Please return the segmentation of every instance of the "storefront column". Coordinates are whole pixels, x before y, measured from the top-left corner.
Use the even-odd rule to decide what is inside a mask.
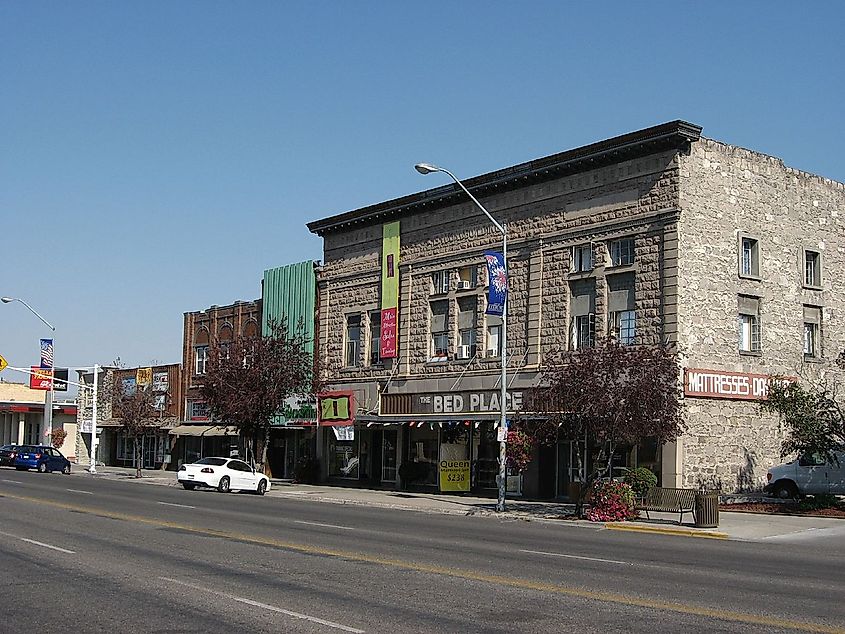
[[[676,441],[664,444],[662,448],[661,461],[661,486],[672,488],[682,488],[683,472],[683,440],[680,436]]]
[[[22,415],[18,423],[17,436],[17,444],[25,444],[25,434],[26,420],[25,415]]]

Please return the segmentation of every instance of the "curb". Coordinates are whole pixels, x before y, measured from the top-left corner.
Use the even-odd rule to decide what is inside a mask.
[[[709,539],[716,539],[725,540],[729,539],[729,534],[722,532],[706,532],[701,530],[677,528],[669,528],[634,525],[629,525],[621,523],[605,523],[604,527],[609,530],[638,532],[669,535],[689,537]]]

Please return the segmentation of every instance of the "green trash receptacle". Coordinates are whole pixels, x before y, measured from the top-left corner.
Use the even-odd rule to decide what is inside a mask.
[[[702,528],[715,528],[719,526],[719,492],[702,492],[696,494],[694,502],[695,510],[695,526]]]

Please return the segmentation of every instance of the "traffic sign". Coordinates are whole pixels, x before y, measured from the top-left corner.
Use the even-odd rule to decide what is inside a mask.
[[[8,366],[8,364],[4,357],[0,356],[0,372]]]

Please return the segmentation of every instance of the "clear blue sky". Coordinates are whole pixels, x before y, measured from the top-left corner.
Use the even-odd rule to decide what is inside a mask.
[[[118,356],[129,365],[181,361],[182,312],[259,297],[263,269],[321,256],[321,242],[306,230],[305,222],[446,183],[438,174],[422,178],[411,167],[418,161],[437,162],[466,178],[678,117],[702,125],[706,136],[778,156],[792,166],[845,182],[845,36],[845,2],[703,2],[597,3],[464,1],[438,2],[215,2],[211,1],[39,2],[6,0],[0,4],[0,208],[0,294],[22,297],[56,325],[56,363],[71,366],[110,362]],[[48,333],[22,305],[0,305],[0,353],[15,366],[38,362],[38,338]],[[5,380],[24,379],[6,370]]]

